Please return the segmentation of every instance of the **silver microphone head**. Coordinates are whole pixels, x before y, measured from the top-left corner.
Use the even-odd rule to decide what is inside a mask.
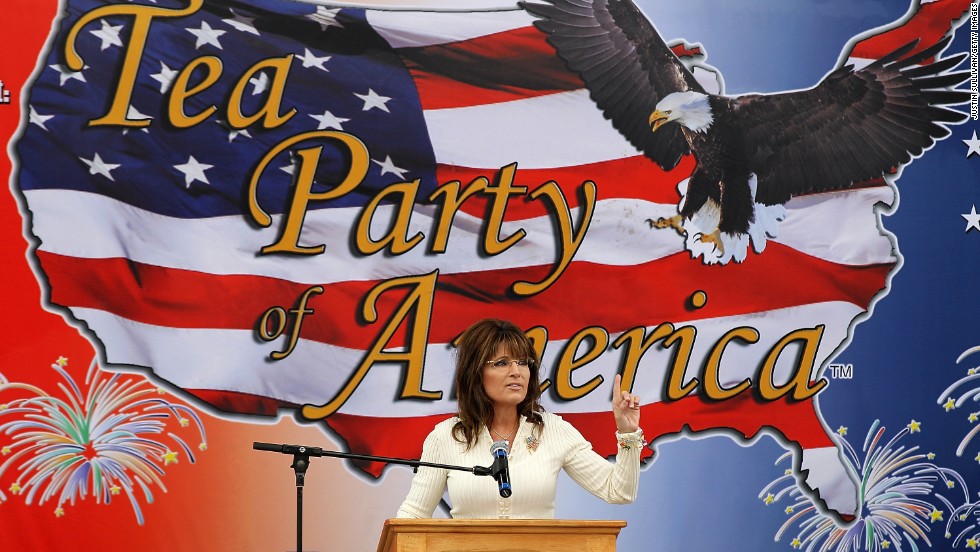
[[[501,440],[499,441],[494,441],[492,444],[490,449],[491,455],[496,456],[497,450],[502,450],[505,456],[509,451],[509,443],[505,440]]]

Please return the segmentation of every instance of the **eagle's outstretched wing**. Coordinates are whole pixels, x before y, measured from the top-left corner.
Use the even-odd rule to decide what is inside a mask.
[[[946,125],[965,121],[967,114],[943,106],[963,104],[971,99],[968,91],[950,90],[970,77],[967,72],[947,73],[965,58],[965,53],[920,65],[941,52],[949,42],[949,38],[912,55],[916,42],[911,43],[859,70],[847,66],[834,71],[815,87],[804,91],[770,95],[747,95],[734,100],[735,120],[744,129],[746,156],[758,179],[757,202],[771,205],[785,202],[795,195],[842,189],[863,181],[878,177],[910,160],[950,133]]]
[[[578,72],[588,87],[591,97],[617,129],[638,149],[665,169],[673,168],[689,150],[679,128],[675,126],[651,132],[648,120],[656,105],[663,97],[673,92],[691,90],[703,92],[702,87],[669,48],[643,13],[629,0],[543,0],[549,4],[520,2],[521,7],[539,18],[534,24],[548,35],[548,40],[572,70]]]

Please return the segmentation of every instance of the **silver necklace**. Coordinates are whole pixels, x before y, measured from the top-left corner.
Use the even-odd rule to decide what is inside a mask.
[[[496,437],[509,443],[511,443],[517,432],[516,428],[510,438],[508,438],[495,431],[492,427],[489,427],[490,433],[496,435]]]

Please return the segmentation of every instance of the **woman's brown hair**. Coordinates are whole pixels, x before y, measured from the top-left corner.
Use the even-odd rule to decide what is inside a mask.
[[[539,403],[541,393],[539,385],[539,360],[532,342],[522,330],[511,322],[495,319],[485,319],[471,325],[458,338],[456,347],[455,393],[457,398],[459,421],[453,426],[453,436],[459,442],[467,444],[467,449],[474,446],[484,425],[489,426],[493,419],[493,405],[483,386],[482,372],[488,360],[492,360],[498,346],[503,345],[517,358],[530,359],[530,374],[527,393],[523,401],[517,405],[518,414],[540,426],[544,421],[538,413],[543,410]]]

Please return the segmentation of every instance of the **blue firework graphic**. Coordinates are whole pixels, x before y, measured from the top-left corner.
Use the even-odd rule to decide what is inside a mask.
[[[797,484],[790,469],[765,487],[758,496],[768,505],[783,504],[788,518],[774,536],[777,542],[795,532],[789,543],[793,548],[811,551],[858,551],[919,550],[919,542],[931,548],[930,534],[937,528],[943,531],[942,538],[951,539],[950,523],[961,516],[969,504],[969,491],[965,480],[954,470],[936,465],[934,454],[921,452],[918,446],[903,445],[901,441],[923,429],[921,423],[914,420],[886,441],[886,428],[876,420],[868,430],[859,453],[844,437],[838,439],[849,467],[859,478],[859,514],[850,524],[842,525],[815,507]],[[776,465],[792,461],[792,453],[786,453],[777,460]]]

